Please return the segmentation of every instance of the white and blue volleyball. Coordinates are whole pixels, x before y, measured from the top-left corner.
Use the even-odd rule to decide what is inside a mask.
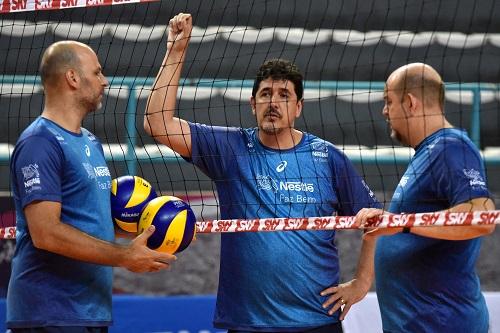
[[[157,197],[156,193],[149,182],[140,177],[127,175],[128,176],[122,176],[112,180],[111,193],[111,208],[113,221],[119,228],[127,232],[133,233],[137,233],[140,216],[141,212],[148,202]]]
[[[196,230],[196,218],[190,206],[182,200],[173,196],[160,196],[150,201],[144,208],[139,221],[138,232],[140,234],[151,225],[155,225],[155,231],[149,238],[147,242],[148,247],[158,251],[172,254],[180,252],[187,248],[195,236]]]

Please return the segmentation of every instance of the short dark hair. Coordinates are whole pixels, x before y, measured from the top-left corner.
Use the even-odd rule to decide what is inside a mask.
[[[72,42],[66,41],[62,41],[53,44],[44,52],[39,69],[42,85],[51,84],[55,83],[58,76],[64,73],[69,68],[79,69],[80,61],[76,52],[75,47]]]
[[[261,82],[266,79],[271,78],[274,80],[287,80],[293,83],[295,92],[298,100],[302,100],[303,94],[303,77],[299,70],[297,66],[290,61],[283,59],[271,59],[266,61],[261,65],[259,69],[256,77],[254,83],[252,91],[252,96],[255,97]]]

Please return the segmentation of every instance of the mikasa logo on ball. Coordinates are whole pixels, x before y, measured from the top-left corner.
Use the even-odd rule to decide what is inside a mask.
[[[134,217],[138,217],[139,215],[139,213],[131,213],[123,212],[121,215],[121,217],[129,217],[133,218]]]

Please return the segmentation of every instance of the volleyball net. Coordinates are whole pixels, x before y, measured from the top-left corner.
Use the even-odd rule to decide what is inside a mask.
[[[500,177],[500,94],[498,82],[500,71],[500,27],[493,23],[500,12],[497,2],[415,1],[389,4],[380,2],[255,0],[251,1],[80,1],[57,1],[3,0],[0,18],[0,97],[0,167],[3,175],[9,175],[8,164],[15,143],[21,131],[42,112],[43,94],[37,70],[41,55],[48,45],[58,40],[73,39],[90,45],[96,52],[110,82],[101,110],[87,117],[82,125],[101,139],[112,176],[138,175],[148,180],[158,192],[183,198],[191,205],[201,223],[220,221],[219,204],[214,182],[170,149],[157,143],[143,130],[143,115],[153,79],[159,68],[165,52],[168,20],[180,11],[193,14],[194,26],[178,92],[177,117],[202,124],[248,128],[257,125],[250,108],[249,100],[257,68],[268,58],[286,58],[297,64],[304,77],[304,112],[295,124],[298,129],[311,133],[334,144],[346,154],[381,202],[387,203],[413,153],[412,149],[401,146],[390,138],[385,118],[382,114],[384,82],[394,69],[411,62],[423,62],[435,67],[446,83],[445,111],[452,125],[466,129],[482,154],[494,196],[500,191],[495,185]],[[10,193],[9,177],[2,177],[0,188],[6,194]],[[13,216],[3,214],[2,226],[8,228]],[[231,223],[233,230],[243,230],[242,222]],[[340,217],[331,217],[336,229]],[[308,182],[303,179],[291,179],[300,184]],[[6,236],[14,229],[3,229]],[[300,220],[316,219],[304,215]]]

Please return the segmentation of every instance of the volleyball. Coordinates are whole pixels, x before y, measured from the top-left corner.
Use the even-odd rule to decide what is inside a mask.
[[[111,212],[114,223],[121,229],[128,232],[133,233],[137,233],[137,227],[140,217],[141,212],[145,205],[151,200],[157,197],[156,193],[149,182],[140,177],[128,175],[126,176],[122,176],[112,180],[111,189]]]
[[[140,218],[138,228],[138,233],[140,234],[151,225],[155,225],[155,231],[149,238],[147,243],[148,247],[155,250],[172,254],[180,252],[187,248],[196,234],[196,218],[190,206],[182,200],[173,196],[161,196],[152,200],[145,206]]]

